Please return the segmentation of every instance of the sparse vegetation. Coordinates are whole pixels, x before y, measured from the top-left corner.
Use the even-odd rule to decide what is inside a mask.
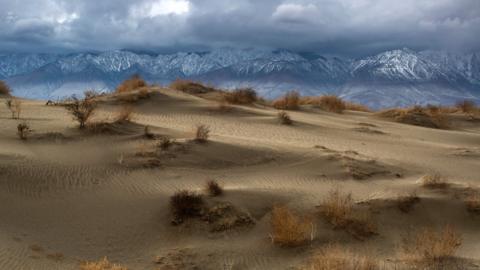
[[[372,220],[371,216],[366,212],[354,211],[354,202],[351,194],[345,194],[339,191],[339,188],[331,191],[321,206],[321,213],[325,218],[327,222],[337,229],[344,229],[357,239],[362,240],[372,235],[376,234],[376,226]]]
[[[378,112],[376,115],[380,117],[385,118],[391,119],[397,122],[425,127],[442,129],[446,129],[450,127],[449,121],[447,116],[444,110],[439,108],[437,109],[433,107],[428,108],[424,108],[420,106],[416,106],[411,108],[405,109],[391,109]]]
[[[406,196],[399,197],[398,199],[398,203],[397,205],[400,211],[404,212],[402,213],[407,213],[411,211],[413,209],[414,205],[420,202],[420,197],[418,197],[416,193],[413,193]]]
[[[122,266],[110,263],[108,259],[105,256],[103,259],[98,261],[99,262],[86,262],[81,264],[80,266],[80,270],[128,270],[127,268]]]
[[[198,125],[195,132],[195,136],[194,141],[198,143],[205,143],[208,141],[210,130],[208,126],[204,125]]]
[[[432,174],[427,174],[421,177],[420,181],[423,187],[428,188],[435,189],[444,188],[448,187],[448,184],[445,178],[440,175],[441,174],[435,173],[430,173]]]
[[[372,109],[364,105],[358,103],[350,102],[344,102],[345,104],[345,109],[348,110],[353,111],[368,112],[372,112]]]
[[[75,96],[72,96],[71,100],[65,104],[65,108],[71,113],[73,117],[79,124],[79,129],[84,129],[88,120],[92,117],[97,106],[95,100],[86,97],[83,99],[79,99]]]
[[[277,100],[273,101],[272,106],[277,109],[284,110],[297,110],[299,109],[300,101],[300,94],[296,91],[290,91],[285,95]]]
[[[122,82],[116,89],[116,93],[124,93],[133,91],[143,87],[147,86],[147,84],[140,75],[136,74],[130,78]]]
[[[213,180],[208,180],[206,184],[206,189],[208,194],[213,197],[222,195],[223,193],[223,189],[221,185],[216,181],[212,179]]]
[[[230,92],[226,92],[224,96],[225,100],[229,103],[234,104],[251,104],[257,100],[257,95],[256,91],[251,88],[240,88],[234,90]]]
[[[21,112],[22,108],[22,102],[18,99],[16,98],[6,99],[5,103],[8,109],[10,110],[12,119],[19,119],[20,117]]]
[[[307,217],[303,217],[299,216],[291,211],[288,207],[284,206],[274,206],[271,215],[271,225],[272,231],[271,236],[272,242],[278,245],[287,247],[291,247],[298,246],[303,244],[309,240],[313,240],[313,235],[314,229],[312,219]]]
[[[24,122],[17,125],[17,134],[21,140],[27,140],[28,136],[33,132],[30,128],[30,126],[25,122]]]
[[[133,112],[133,107],[128,105],[123,105],[119,110],[115,119],[115,122],[124,122],[129,121],[131,120],[131,116]]]
[[[468,100],[464,100],[456,103],[455,107],[463,113],[465,113],[467,114],[475,112],[477,109],[475,102]]]
[[[308,266],[302,269],[309,270],[376,270],[380,269],[378,262],[375,258],[365,255],[362,256],[354,254],[349,250],[345,248],[338,245],[329,245],[321,249],[312,257]]]
[[[456,252],[463,242],[461,236],[451,225],[446,225],[441,230],[437,230],[430,228],[425,228],[417,232],[410,236],[404,237],[402,245],[402,252],[408,262],[417,266],[421,269],[446,269],[448,268],[443,268],[447,262],[453,258]]]
[[[194,95],[201,94],[205,94],[211,92],[217,91],[215,88],[206,86],[198,82],[196,82],[188,80],[177,79],[170,84],[170,88],[187,93]]]
[[[11,94],[11,90],[7,83],[1,80],[0,81],[0,95],[10,96],[9,95]]]
[[[292,125],[293,123],[293,122],[287,112],[283,111],[282,111],[278,113],[277,116],[279,120],[280,124],[285,125]]]
[[[173,224],[179,224],[183,222],[185,218],[188,218],[200,216],[203,210],[204,206],[204,201],[201,195],[194,192],[191,192],[186,190],[182,190],[175,193],[170,199],[170,203],[171,211],[174,216]]]

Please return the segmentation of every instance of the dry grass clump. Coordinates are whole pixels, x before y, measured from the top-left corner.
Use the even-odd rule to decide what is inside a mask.
[[[195,132],[195,136],[194,141],[198,143],[205,143],[208,141],[210,130],[208,126],[204,125],[198,125]]]
[[[67,111],[71,113],[73,117],[79,124],[79,129],[84,129],[87,122],[94,114],[95,108],[96,110],[97,105],[94,99],[89,98],[85,97],[84,99],[79,99],[73,95],[71,100],[64,105]]]
[[[277,109],[284,110],[295,110],[299,109],[300,101],[300,94],[296,91],[290,91],[282,97],[273,101],[272,106]]]
[[[324,216],[328,223],[330,223],[336,229],[344,229],[357,239],[362,240],[375,234],[377,229],[370,215],[366,212],[354,211],[354,202],[351,194],[345,194],[336,189],[331,191],[322,204],[320,213]]]
[[[303,105],[312,105],[326,111],[337,113],[342,113],[346,108],[346,103],[340,98],[334,95],[323,95],[325,96],[313,97],[305,97],[301,99],[300,103]],[[361,104],[357,107],[360,108]],[[353,103],[351,103],[353,109]]]
[[[102,258],[104,259],[97,261],[99,262],[86,262],[81,264],[80,266],[80,270],[128,270],[128,268],[118,265],[110,263],[106,257]]]
[[[222,195],[224,191],[223,192],[223,187],[216,181],[212,179],[212,180],[207,181],[206,185],[206,189],[208,194],[213,197]]]
[[[19,119],[20,117],[21,112],[22,108],[22,102],[18,99],[16,98],[6,99],[5,103],[7,107],[10,111],[12,116],[10,117],[13,119]]]
[[[0,95],[10,96],[9,95],[11,94],[11,90],[7,83],[1,80],[0,81]]]
[[[277,116],[279,120],[280,124],[285,125],[292,125],[293,123],[293,122],[287,112],[283,111],[277,114]]]
[[[441,174],[435,173],[431,173],[433,174],[427,174],[421,177],[420,181],[423,187],[428,188],[437,189],[444,188],[448,187],[448,184],[445,178],[440,175]]]
[[[448,261],[451,260],[462,243],[461,235],[450,225],[446,225],[442,229],[438,230],[430,228],[425,228],[416,232],[413,235],[405,237],[402,244],[402,250],[403,254],[409,263],[415,264],[422,269],[449,269],[447,268],[443,268]],[[428,268],[421,268],[426,266]]]
[[[216,89],[212,87],[206,86],[198,82],[190,81],[192,80],[187,80],[177,79],[170,84],[170,88],[187,93],[195,95],[200,94],[205,94],[211,92],[217,91]]]
[[[250,104],[254,103],[257,99],[257,94],[255,90],[251,88],[240,88],[234,90],[230,92],[225,92],[224,97],[225,101],[232,104]]]
[[[122,82],[116,89],[116,93],[123,93],[130,92],[143,87],[147,86],[147,84],[140,75],[136,74],[130,78]]]
[[[376,114],[379,117],[391,119],[397,122],[425,127],[442,129],[446,129],[450,126],[447,115],[444,110],[439,107],[431,106],[426,108],[419,106],[413,106],[415,107],[404,109],[398,109],[398,108],[381,111]]]
[[[191,192],[186,190],[182,190],[175,193],[170,199],[170,205],[171,211],[174,216],[173,224],[180,224],[187,218],[201,216],[204,206],[204,201],[201,195],[194,192]]]
[[[21,140],[27,140],[28,136],[33,132],[33,130],[29,128],[31,127],[25,122],[24,122],[17,125],[17,134]]]
[[[313,234],[314,230],[312,219],[308,217],[303,217],[299,216],[291,211],[288,207],[284,206],[274,206],[271,215],[271,225],[272,231],[271,236],[272,242],[278,245],[282,246],[291,247],[298,246],[303,244],[309,240],[313,240]]]
[[[132,118],[133,108],[132,106],[124,105],[119,109],[119,110],[116,117],[115,118],[115,122],[123,122],[130,121]]]
[[[376,270],[380,269],[378,262],[375,258],[367,255],[360,256],[352,253],[351,251],[345,248],[338,245],[330,245],[315,253],[307,267],[302,269],[317,270]]]

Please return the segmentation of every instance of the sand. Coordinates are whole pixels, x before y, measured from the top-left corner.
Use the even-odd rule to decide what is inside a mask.
[[[458,124],[450,130],[433,129],[386,121],[369,113],[348,111],[338,114],[307,108],[289,113],[294,122],[291,126],[280,125],[276,117],[278,111],[258,105],[248,106],[235,106],[228,112],[216,111],[217,103],[167,89],[153,88],[153,97],[136,102],[131,122],[115,125],[109,133],[97,134],[79,131],[76,124],[64,108],[59,106],[45,106],[45,101],[24,100],[21,120],[11,119],[5,105],[0,107],[0,269],[79,269],[79,262],[108,258],[131,269],[294,269],[305,264],[313,251],[332,242],[338,242],[360,252],[367,249],[379,259],[384,267],[393,269],[402,235],[417,228],[434,227],[451,224],[462,234],[463,242],[456,255],[466,260],[473,269],[480,263],[480,215],[467,212],[464,201],[466,190],[480,189],[480,123],[458,120]],[[210,203],[227,202],[254,218],[255,224],[214,233],[201,221],[193,220],[179,226],[172,226],[169,199],[176,191],[186,189],[203,193],[207,179],[215,179],[224,186],[225,194],[219,198],[208,198]],[[317,212],[317,207],[334,187],[350,193],[356,201],[370,206],[378,229],[378,234],[361,242],[342,230],[333,230]],[[274,245],[269,237],[271,208],[276,204],[286,205],[297,212],[312,215],[316,230],[314,239],[302,248],[284,248]],[[150,154],[157,142],[143,137],[144,126],[149,126],[154,134],[175,138],[178,145],[160,156]],[[104,97],[93,121],[112,121],[120,106],[112,97]],[[424,174],[438,172],[452,184],[445,190],[424,189],[418,181]],[[394,206],[399,197],[415,192],[422,200],[405,214]],[[202,145],[191,142],[195,127],[200,124],[207,125],[211,131],[210,141]],[[16,125],[26,120],[34,132],[26,142],[16,136]]]

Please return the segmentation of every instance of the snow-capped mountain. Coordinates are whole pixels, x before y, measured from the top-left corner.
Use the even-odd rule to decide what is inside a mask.
[[[234,49],[221,49],[208,52],[196,52],[152,55],[127,51],[112,51],[101,53],[49,54],[0,54],[0,78],[8,82],[16,95],[33,98],[53,99],[81,93],[86,89],[95,89],[101,91],[108,91],[113,89],[123,80],[136,73],[140,74],[150,83],[166,84],[177,78],[186,78],[203,81],[220,87],[229,88],[248,86],[254,87],[262,96],[273,97],[283,94],[287,90],[297,89],[305,95],[315,95],[329,93],[337,94],[346,99],[364,103],[375,108],[391,106],[400,106],[433,103],[449,104],[461,99],[480,100],[480,55],[430,51],[417,52],[407,49],[393,50],[360,59],[349,59],[337,57],[328,57],[310,53],[298,53],[285,50],[276,50],[272,51],[253,49],[238,50]]]

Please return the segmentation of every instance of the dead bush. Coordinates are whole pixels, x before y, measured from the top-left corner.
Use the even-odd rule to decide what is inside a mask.
[[[205,143],[208,141],[210,130],[208,126],[204,125],[198,125],[195,132],[195,136],[194,141],[198,143]]]
[[[345,248],[338,245],[328,245],[327,247],[320,249],[320,251],[316,252],[309,262],[308,268],[303,269],[316,270],[376,270],[380,269],[379,264],[377,260],[371,256],[365,255],[358,255],[354,254],[349,250]]]
[[[88,99],[86,98],[82,99],[78,99],[76,96],[72,96],[71,100],[64,105],[67,110],[79,124],[80,129],[84,129],[87,122],[94,114],[94,112],[97,106],[96,102],[92,99]]]
[[[208,194],[213,197],[222,195],[223,193],[223,189],[221,185],[216,181],[212,179],[212,180],[207,181],[206,185],[206,189]]]
[[[10,96],[11,92],[11,90],[7,83],[1,80],[0,81],[0,95]]]
[[[108,259],[105,256],[103,259],[98,261],[99,262],[85,262],[80,265],[80,269],[83,270],[128,270],[127,268],[122,266],[110,263]]]
[[[420,106],[416,106],[406,109],[399,109],[397,108],[381,111],[376,114],[379,117],[391,119],[397,122],[425,127],[432,128],[446,129],[450,127],[450,123],[444,109],[438,108],[438,109],[430,107],[431,108],[424,108]]]
[[[435,189],[439,189],[448,187],[448,184],[445,178],[443,177],[438,173],[430,173],[432,174],[427,174],[421,177],[420,181],[423,187],[428,188]]]
[[[8,109],[10,110],[12,119],[19,119],[22,109],[22,101],[16,98],[6,99],[5,103]]]
[[[324,95],[326,96],[321,96],[318,101],[318,106],[322,109],[326,111],[337,113],[341,113],[346,109],[346,105],[344,101],[340,98],[334,95]]]
[[[170,84],[170,88],[190,94],[194,95],[201,94],[205,94],[211,92],[217,91],[216,89],[212,87],[206,86],[198,82],[191,81],[189,80],[177,79]]]
[[[464,100],[456,103],[455,107],[461,111],[462,112],[467,114],[475,112],[477,108],[475,102],[468,100]]]
[[[171,211],[174,217],[173,224],[179,224],[183,222],[187,218],[196,217],[201,216],[202,212],[204,209],[204,201],[201,195],[194,192],[191,192],[186,190],[182,190],[175,193],[170,199],[170,205]]]
[[[293,122],[288,114],[284,111],[277,113],[277,116],[279,120],[280,124],[285,125],[292,125],[293,123]]]
[[[128,105],[123,105],[119,110],[115,119],[115,122],[123,122],[130,121],[132,117],[133,109],[133,107]]]
[[[272,228],[271,236],[272,242],[278,245],[287,247],[291,247],[298,246],[303,244],[309,240],[313,240],[313,234],[314,230],[312,219],[307,217],[303,217],[299,216],[291,211],[288,207],[284,206],[274,206],[271,215],[271,230]]]
[[[296,91],[291,91],[287,93],[287,94],[280,98],[274,101],[273,102],[272,106],[277,109],[284,110],[295,110],[299,109],[300,101],[300,94]]]
[[[140,75],[136,74],[130,78],[122,82],[116,89],[116,93],[124,93],[131,92],[140,88],[145,87],[148,85],[146,83]]]
[[[239,88],[241,89],[236,89],[230,92],[226,92],[224,96],[225,100],[229,103],[234,104],[251,104],[257,100],[257,95],[256,91],[251,88]]]
[[[32,130],[31,130],[29,125],[25,122],[24,122],[17,125],[17,134],[21,140],[27,140],[28,136],[34,131]]]
[[[339,188],[331,191],[327,197],[323,202],[320,209],[321,209],[320,213],[323,215],[327,222],[331,224],[336,229],[343,229],[350,233],[354,237],[360,240],[363,240],[368,237],[376,234],[376,226],[368,212],[358,210],[354,211],[354,202],[351,194],[345,194],[339,191]]]
[[[432,228],[425,228],[405,237],[402,242],[401,251],[408,262],[416,265],[422,269],[422,267],[430,267],[426,269],[448,269],[446,268],[442,268],[448,261],[454,257],[456,252],[463,242],[461,236],[451,225],[447,225],[438,231]]]

